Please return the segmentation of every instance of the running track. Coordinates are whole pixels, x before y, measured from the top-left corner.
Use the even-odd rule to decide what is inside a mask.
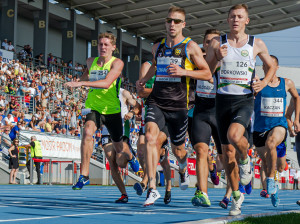
[[[205,220],[200,223],[207,223],[210,221],[222,220],[228,215],[228,211],[219,207],[218,204],[224,193],[225,189],[209,189],[209,193],[212,204],[211,208],[193,207],[190,201],[194,193],[194,189],[190,188],[183,192],[178,188],[172,188],[172,201],[169,205],[165,205],[163,201],[164,193],[164,188],[157,188],[162,196],[153,206],[144,208],[142,206],[145,199],[145,195],[138,197],[132,187],[127,187],[127,191],[129,196],[129,202],[126,204],[115,204],[114,202],[120,195],[116,187],[98,186],[86,186],[80,191],[73,191],[70,186],[6,185],[0,186],[0,223],[27,223],[34,224],[38,223],[49,224],[56,224],[81,223],[86,224],[101,223],[136,223],[140,224],[151,223],[170,223],[191,222],[201,220]],[[242,210],[243,215],[249,214],[270,213],[293,210],[300,211],[300,207],[295,202],[300,199],[300,191],[282,190],[279,194],[281,201],[279,208],[274,208],[271,204],[271,199],[265,199],[259,197],[260,190],[254,190],[251,195],[246,195]]]

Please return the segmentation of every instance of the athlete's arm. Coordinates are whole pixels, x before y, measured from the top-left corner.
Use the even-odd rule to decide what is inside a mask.
[[[131,106],[134,108],[128,112],[124,117],[124,120],[128,120],[132,118],[134,115],[139,114],[140,110],[140,104],[135,100],[130,92],[126,90],[123,91],[123,96],[126,101],[126,105]]]
[[[300,108],[300,99],[297,91],[295,87],[295,85],[293,81],[289,79],[285,79],[286,83],[286,90],[292,95],[295,111],[294,128],[295,132],[299,132],[300,130],[299,118]]]
[[[268,70],[268,71],[265,75],[264,80],[256,79],[254,83],[253,81],[252,87],[256,93],[260,92],[263,88],[267,86],[270,81],[271,81],[273,77],[276,72],[276,66],[269,54],[268,51],[268,50],[264,42],[260,39],[255,39],[254,50],[254,58],[255,58],[257,54],[259,57],[266,66],[267,64]]]
[[[79,81],[88,81],[89,79],[89,70],[95,58],[89,58],[86,60],[87,66],[87,67],[84,72],[83,74],[79,79]]]
[[[141,79],[145,77],[152,64],[151,64],[148,62],[144,62],[141,67],[139,74],[139,79]],[[150,94],[152,92],[152,88],[145,88],[145,85],[138,90],[138,95],[143,98],[147,98]]]
[[[206,53],[206,59],[207,63],[209,66],[211,72],[213,75],[217,67],[219,60],[220,60],[226,55],[220,56],[218,59],[217,54],[220,50],[220,37],[214,37],[211,41],[208,47],[208,49]]]
[[[117,58],[112,62],[110,71],[108,73],[105,79],[101,80],[93,81],[85,81],[77,82],[67,83],[67,86],[72,87],[77,87],[84,86],[88,87],[99,88],[108,89],[110,86],[120,75],[124,66],[124,64],[122,60]]]
[[[212,77],[209,67],[204,58],[203,55],[201,48],[194,41],[190,41],[187,46],[187,53],[189,57],[193,62],[199,70],[187,70],[182,68],[178,65],[174,64],[172,64],[167,67],[168,71],[169,74],[173,76],[185,76],[190,77],[194,79],[206,80],[207,81],[211,79]]]
[[[286,117],[288,125],[288,129],[290,136],[290,137],[294,137],[298,134],[297,133],[296,134],[293,128],[292,115],[294,111],[295,107],[294,106],[294,100],[295,99],[291,98],[290,103],[286,111],[285,117]]]

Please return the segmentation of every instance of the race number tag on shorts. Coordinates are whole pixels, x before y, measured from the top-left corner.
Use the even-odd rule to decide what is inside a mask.
[[[234,61],[226,62],[222,61],[221,66],[220,73],[219,71],[220,77],[220,81],[221,83],[240,84],[245,84],[250,85],[251,77],[252,76],[248,77],[248,67],[250,62],[248,61]]]
[[[284,108],[284,102],[283,98],[270,98],[262,97],[261,100],[261,116],[272,117],[281,117],[285,114],[283,114]]]
[[[182,58],[168,57],[158,57],[157,60],[157,66],[156,81],[167,82],[181,82],[181,77],[176,77],[170,76],[167,72],[167,66],[169,66],[171,64],[175,64],[181,66]]]
[[[96,81],[105,79],[108,73],[108,70],[91,70],[89,78],[89,81]],[[93,89],[100,89],[98,88],[90,88]]]
[[[109,140],[109,138],[108,137],[104,137],[100,140],[102,141],[102,145],[108,144]]]

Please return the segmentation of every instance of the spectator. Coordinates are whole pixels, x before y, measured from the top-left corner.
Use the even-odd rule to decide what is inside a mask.
[[[31,158],[36,159],[42,159],[42,151],[41,146],[39,140],[38,142],[36,136],[33,136],[32,135],[30,144],[26,146],[26,148],[30,148],[31,156]],[[39,181],[35,184],[41,184],[40,167],[40,162],[34,162],[36,169],[38,180]],[[30,179],[30,161],[32,160],[28,160],[28,162],[26,164],[27,169],[29,173],[29,176],[25,179]]]
[[[296,169],[294,173],[294,177],[293,175],[294,181],[293,188],[294,190],[298,190],[298,185],[299,173],[297,169]]]
[[[13,99],[12,97],[11,102],[9,102],[9,109],[10,109],[9,113],[13,114],[14,116],[19,117],[21,114],[20,109],[20,105],[14,97]]]
[[[63,128],[62,123],[62,122],[60,119],[57,124],[56,124],[54,129],[57,134],[60,134],[61,133]]]
[[[0,95],[0,115],[1,115],[5,114],[7,107],[9,104],[7,100],[6,100],[4,95]]]
[[[38,129],[38,121],[36,115],[33,115],[28,125],[30,131],[31,130],[36,131],[40,131],[40,129]]]
[[[67,135],[67,131],[66,128],[62,128],[61,134],[66,135]]]
[[[15,49],[13,45],[12,46],[12,41],[8,41],[7,49],[6,50],[15,52]]]
[[[7,39],[3,39],[5,40],[3,41],[1,47],[2,49],[7,50],[8,48],[8,44]]]
[[[19,149],[18,148],[19,144],[19,140],[17,138],[13,140],[13,144],[12,145],[9,149],[8,151],[10,156],[9,165],[9,169],[11,169],[10,176],[9,184],[17,184],[16,181],[16,177],[18,172],[19,164],[18,157],[18,153]]]
[[[47,121],[45,125],[45,132],[52,133],[53,127],[53,125],[51,121],[51,118],[48,118],[46,119]]]
[[[17,125],[14,126],[11,130],[9,134],[9,138],[10,137],[12,141],[17,138],[18,138],[19,134],[19,132],[21,125],[21,121],[19,121],[18,120]]]
[[[8,150],[11,146],[11,140],[9,136],[10,129],[8,128],[10,127],[6,127],[5,126],[4,131],[1,136],[1,149],[3,154],[7,156],[8,154]]]
[[[7,127],[11,127],[13,125],[14,121],[14,116],[13,118],[12,114],[9,113],[3,120],[2,118],[2,125]]]
[[[38,54],[40,55],[35,56],[35,61],[36,65],[40,65],[38,66],[44,65],[43,58],[44,54],[43,56],[43,53]]]

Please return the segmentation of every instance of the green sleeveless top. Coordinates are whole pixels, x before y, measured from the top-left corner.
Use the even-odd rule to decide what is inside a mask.
[[[121,112],[120,101],[118,97],[120,88],[121,81],[118,77],[110,86],[108,89],[94,88],[90,88],[86,102],[84,107],[97,111],[101,114],[115,114]],[[96,81],[105,79],[109,71],[110,71],[112,62],[117,58],[113,57],[106,63],[105,63],[103,67],[99,67],[97,64],[99,57],[96,57],[93,62],[89,70],[89,81]]]

